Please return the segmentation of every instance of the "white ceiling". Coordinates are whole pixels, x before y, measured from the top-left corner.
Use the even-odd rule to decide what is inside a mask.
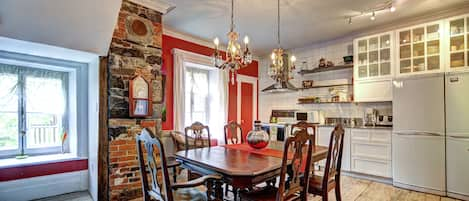
[[[121,0],[0,0],[0,36],[21,40],[28,41],[94,53],[100,55],[106,55],[108,50],[116,22],[121,3]]]
[[[368,15],[354,19],[352,24],[347,23],[346,16],[355,15],[365,10],[385,2],[387,0],[281,0],[281,39],[282,47],[287,49],[304,46],[341,37],[366,29],[380,26],[409,18],[430,14],[434,12],[469,5],[469,0],[394,0],[397,10],[393,14],[388,11],[377,13],[376,20],[371,22]],[[227,41],[226,34],[229,29],[231,0],[166,0],[177,7],[163,17],[165,27],[169,27],[175,31],[185,33],[211,41],[216,36],[220,37],[222,41]],[[242,37],[247,34],[251,39],[251,47],[256,55],[264,55],[271,51],[276,45],[276,32],[277,0],[235,0],[235,19],[236,29]]]

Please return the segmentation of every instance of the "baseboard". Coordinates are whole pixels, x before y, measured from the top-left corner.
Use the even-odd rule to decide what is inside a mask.
[[[87,169],[82,171],[78,171],[58,174],[15,180],[3,182],[0,182],[0,196],[1,200],[16,201],[23,201],[37,199],[52,196],[73,192],[79,191],[83,191],[88,189],[88,173]]]
[[[469,201],[469,195],[464,195],[456,193],[448,192],[447,191],[447,196],[453,198],[461,199],[462,200]]]
[[[415,186],[401,183],[397,182],[393,182],[393,184],[394,186],[402,188],[416,191],[420,191],[421,192],[433,194],[441,196],[446,196],[446,191],[443,191],[432,189],[420,187]]]
[[[349,176],[355,178],[368,180],[381,183],[388,184],[392,185],[393,183],[393,182],[392,178],[388,178],[377,176],[365,174],[353,172],[347,171],[343,171],[342,169],[341,173],[342,175]]]

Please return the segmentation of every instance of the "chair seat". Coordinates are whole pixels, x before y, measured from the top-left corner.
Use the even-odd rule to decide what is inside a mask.
[[[259,190],[257,190],[249,192],[244,192],[240,194],[240,196],[241,200],[246,201],[275,201],[277,196],[278,188],[274,187],[266,187]],[[286,201],[295,200],[299,198],[299,195],[292,195],[285,199]]]
[[[205,201],[209,200],[207,198],[206,191],[202,190],[205,188],[202,186],[200,187],[186,188],[182,188],[175,191],[173,191],[173,196],[175,201]]]
[[[312,194],[316,194],[318,195],[322,194],[322,188],[323,176],[315,175],[311,175],[309,179],[309,183],[308,192]],[[335,180],[334,180],[329,181],[327,192],[334,188],[335,184]]]

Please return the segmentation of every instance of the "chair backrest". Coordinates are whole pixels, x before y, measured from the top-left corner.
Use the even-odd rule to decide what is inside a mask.
[[[167,164],[165,155],[162,143],[158,137],[154,137],[150,130],[144,128],[141,132],[141,134],[137,135],[136,140],[138,158],[141,176],[143,196],[145,201],[149,201],[152,196],[155,200],[174,201],[173,197]],[[161,171],[162,179],[161,184],[159,183],[158,178],[158,171]],[[151,188],[150,188],[148,180],[150,177]]]
[[[300,121],[297,123],[292,125],[291,128],[293,133],[297,130],[306,129],[309,134],[311,135],[315,135],[316,133],[316,124],[305,122],[307,121]],[[310,129],[313,132],[309,132]]]
[[[186,151],[190,148],[194,148],[209,147],[211,146],[211,142],[209,127],[199,122],[194,122],[192,125],[185,128],[185,135]],[[203,130],[207,130],[206,131],[207,136],[205,138]],[[191,136],[194,140],[188,141]],[[191,146],[191,142],[193,143]],[[207,145],[204,144],[207,143]]]
[[[323,183],[323,189],[327,189],[328,182],[334,179],[338,179],[340,175],[341,164],[343,147],[344,134],[344,130],[341,124],[338,124],[334,129],[331,134],[330,139],[328,150],[328,156],[327,154],[326,164],[324,172]]]
[[[276,200],[279,201],[283,201],[288,197],[299,192],[304,200],[306,200],[308,186],[310,182],[303,182],[308,181],[310,173],[311,162],[313,145],[314,140],[314,136],[307,133],[306,128],[295,132],[294,136],[287,138],[287,139],[284,145],[284,150],[281,170],[279,187]],[[289,186],[288,191],[285,187],[285,183],[287,176],[289,173]],[[291,164],[291,170],[287,170],[287,167],[290,160]]]
[[[225,144],[240,144],[244,143],[244,140],[242,136],[242,130],[241,125],[235,122],[235,121],[231,121],[226,125],[224,126],[224,130]],[[239,133],[239,137],[238,135]]]

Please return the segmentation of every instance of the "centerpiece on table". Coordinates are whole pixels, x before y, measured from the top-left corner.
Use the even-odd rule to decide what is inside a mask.
[[[254,121],[254,130],[250,131],[247,135],[247,141],[248,143],[252,148],[259,149],[265,148],[268,145],[269,141],[269,134],[265,131],[261,129],[261,122],[259,121]]]

